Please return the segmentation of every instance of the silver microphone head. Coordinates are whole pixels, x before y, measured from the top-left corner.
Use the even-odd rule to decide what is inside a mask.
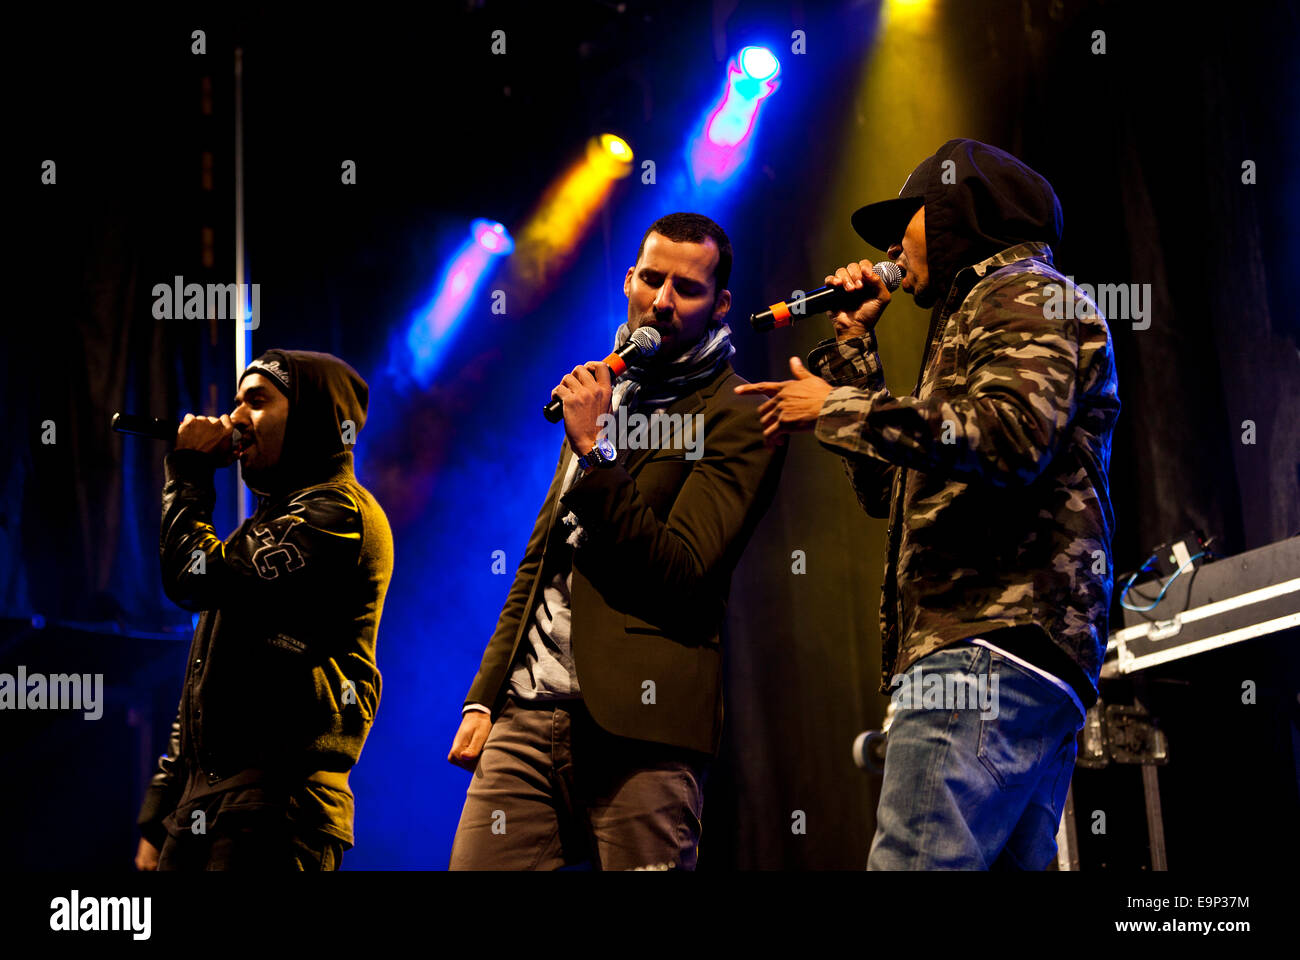
[[[643,326],[634,331],[631,336],[631,340],[638,346],[641,357],[646,358],[653,356],[661,346],[661,336],[657,329]]]
[[[901,282],[903,274],[900,268],[894,263],[890,261],[883,261],[874,265],[874,271],[881,279],[891,292],[897,289]]]

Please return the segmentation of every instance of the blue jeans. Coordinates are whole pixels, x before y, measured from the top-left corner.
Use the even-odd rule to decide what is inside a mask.
[[[1076,734],[1085,721],[1073,699],[1043,677],[982,646],[961,642],[921,658],[903,675],[905,682],[895,695],[896,714],[888,733],[886,759],[875,834],[867,866],[868,870],[1003,869],[1044,870],[1056,856],[1056,836],[1076,756]]]

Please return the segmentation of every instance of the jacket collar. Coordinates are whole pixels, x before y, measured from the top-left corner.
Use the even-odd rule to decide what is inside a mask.
[[[963,267],[957,272],[945,303],[943,312],[945,316],[954,311],[978,281],[997,269],[1025,259],[1038,259],[1052,264],[1052,250],[1046,242],[1032,241],[1018,244],[1004,249],[980,262]]]
[[[707,401],[715,395],[722,384],[734,371],[729,361],[725,360],[715,376],[703,384],[696,390],[680,398],[663,410],[665,416],[677,414],[690,415],[704,408]],[[624,457],[624,451],[619,451],[625,469],[630,473],[645,460],[659,451],[646,448],[642,448],[632,451],[628,451]]]
[[[246,485],[263,501],[289,496],[298,491],[310,487],[349,478],[354,475],[354,460],[352,450],[336,452],[326,459],[317,462],[307,467],[301,467],[293,472],[291,476],[277,476],[266,489],[260,489],[246,480]]]

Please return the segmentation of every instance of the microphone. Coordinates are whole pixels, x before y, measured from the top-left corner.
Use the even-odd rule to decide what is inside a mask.
[[[117,432],[161,440],[174,440],[177,433],[177,424],[165,420],[118,412],[113,415],[111,423],[112,429]]]
[[[113,415],[111,422],[112,429],[117,432],[164,441],[175,441],[178,429],[178,424],[162,419],[118,412]],[[238,453],[242,444],[241,432],[236,425],[232,435],[233,449]]]
[[[856,301],[857,293],[846,295],[841,288],[827,285],[809,292],[799,299],[775,304],[764,311],[750,315],[750,322],[755,332],[767,332],[773,329],[792,325],[794,317],[838,309]],[[891,261],[883,261],[874,265],[874,270],[891,292],[897,289],[903,276],[901,269]]]
[[[616,379],[626,371],[629,362],[638,356],[646,358],[654,355],[660,347],[661,337],[658,331],[651,327],[641,327],[634,331],[623,347],[606,357],[604,363],[610,368],[612,379]],[[562,400],[554,398],[544,407],[544,415],[549,422],[555,423],[560,421],[563,416]]]

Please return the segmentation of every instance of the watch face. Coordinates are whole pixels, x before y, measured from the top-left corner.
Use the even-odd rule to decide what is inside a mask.
[[[601,438],[597,443],[595,448],[600,454],[603,459],[611,461],[615,458],[617,454],[616,450],[611,441],[607,438]]]

